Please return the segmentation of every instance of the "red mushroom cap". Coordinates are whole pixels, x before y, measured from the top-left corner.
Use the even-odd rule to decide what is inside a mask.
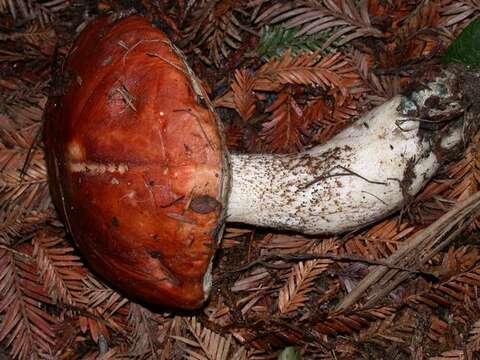
[[[112,285],[132,297],[153,303],[187,309],[199,307],[208,295],[210,284],[210,266],[222,228],[227,184],[229,179],[226,154],[220,124],[206,95],[180,53],[164,34],[139,15],[115,21],[105,16],[92,21],[80,34],[62,67],[64,89],[61,95],[50,98],[46,113],[45,140],[52,195],[65,223],[90,266]]]

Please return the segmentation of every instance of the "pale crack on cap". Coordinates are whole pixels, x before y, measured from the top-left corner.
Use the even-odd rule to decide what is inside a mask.
[[[128,165],[120,163],[120,164],[111,163],[109,164],[104,164],[92,162],[68,162],[68,168],[71,172],[76,173],[87,173],[93,175],[98,175],[106,173],[114,173],[123,174],[128,171]]]

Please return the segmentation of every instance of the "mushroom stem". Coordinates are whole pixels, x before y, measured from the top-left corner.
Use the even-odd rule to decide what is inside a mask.
[[[456,73],[446,71],[426,87],[406,95],[398,95],[365,115],[325,144],[314,147],[301,153],[284,155],[260,154],[231,155],[232,177],[232,186],[227,209],[227,221],[240,222],[255,225],[302,232],[308,234],[339,233],[359,228],[382,218],[405,205],[411,196],[415,195],[436,172],[445,156],[461,149],[463,120],[447,121],[458,117],[463,113],[462,98]]]

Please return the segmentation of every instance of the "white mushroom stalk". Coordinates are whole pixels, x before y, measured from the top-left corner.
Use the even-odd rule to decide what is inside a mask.
[[[418,192],[439,168],[445,155],[461,148],[462,136],[462,120],[450,121],[462,114],[462,96],[456,75],[445,71],[441,76],[424,88],[405,96],[399,95],[368,113],[327,143],[297,154],[281,155],[261,154],[231,155],[232,181],[227,211],[227,221],[240,222],[254,225],[302,232],[308,234],[339,233],[355,229],[376,221],[401,208],[409,198]]]

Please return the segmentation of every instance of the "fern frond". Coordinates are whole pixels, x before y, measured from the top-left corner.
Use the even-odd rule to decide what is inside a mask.
[[[404,310],[396,312],[390,316],[380,320],[374,321],[366,328],[362,329],[356,337],[356,341],[367,342],[371,342],[387,347],[389,346],[383,343],[385,340],[388,344],[391,340],[396,343],[403,343],[411,336],[415,329],[415,325],[412,321],[412,316],[413,310],[408,308]]]
[[[429,360],[465,360],[465,355],[463,350],[449,350],[444,352],[437,356],[430,357]]]
[[[283,92],[278,95],[276,100],[265,110],[271,113],[267,121],[262,124],[262,128],[260,135],[264,140],[268,151],[279,153],[288,153],[294,151],[298,151],[302,150],[305,143],[305,136],[306,132],[305,123],[302,110],[291,94]]]
[[[0,0],[0,14],[5,13],[10,14],[15,19],[19,18],[28,20],[37,19],[42,27],[44,27],[53,21],[56,17],[56,13],[70,6],[70,0]]]
[[[381,306],[383,307],[372,308],[365,310],[354,311],[349,313],[332,313],[321,319],[313,326],[319,333],[328,335],[339,334],[351,334],[369,326],[374,321],[387,319],[394,314],[397,309],[395,307],[387,306]]]
[[[261,67],[256,73],[257,80],[255,86],[255,90],[276,91],[284,84],[311,85],[317,85],[326,90],[333,87],[337,87],[346,95],[347,89],[351,84],[350,78],[355,71],[342,57],[342,53],[337,53],[326,56],[322,58],[318,52],[300,54],[294,57],[289,49],[280,59],[272,59]]]
[[[304,262],[300,262],[294,266],[286,284],[281,289],[279,293],[278,306],[280,313],[284,314],[292,312],[302,307],[308,298],[308,294],[313,290],[315,278],[324,272],[333,261],[325,259]]]
[[[414,64],[427,59],[439,49],[446,47],[447,41],[441,36],[443,33],[436,30],[440,27],[440,21],[439,6],[438,2],[422,1],[418,7],[404,20],[400,23],[398,28],[394,30],[391,36],[391,40],[385,50],[378,53],[378,60],[380,64],[387,72],[397,72],[410,67]]]
[[[440,280],[444,280],[453,276],[455,276],[463,272],[468,271],[474,267],[479,257],[479,249],[469,246],[463,246],[456,248],[452,245],[446,252],[438,256],[432,262],[433,268]]]
[[[468,337],[467,344],[466,348],[468,352],[472,354],[480,352],[480,320],[477,320],[472,326]]]
[[[437,343],[438,345],[438,342],[443,342],[445,338],[449,329],[449,324],[439,317],[434,314],[432,314],[429,318],[429,327],[427,335],[430,340]]]
[[[95,343],[101,344],[107,342],[110,338],[110,333],[109,328],[117,332],[122,333],[123,328],[118,322],[115,316],[129,301],[118,293],[104,285],[98,280],[91,275],[82,279],[82,297],[87,300],[87,307],[90,314],[86,314],[79,317],[80,330],[84,333],[88,332]]]
[[[435,219],[439,213],[445,213],[454,202],[460,200],[465,200],[480,188],[480,136],[476,135],[471,141],[462,158],[448,165],[445,176],[429,183],[424,190],[416,197],[416,208],[422,220],[431,218]],[[477,219],[472,223],[471,228],[477,230],[480,226],[480,220]]]
[[[339,53],[328,55],[322,58],[318,53],[303,53],[294,57],[288,49],[280,59],[272,59],[258,69],[254,76],[254,83],[249,82],[248,91],[257,91],[280,92],[273,104],[268,107],[267,112],[273,113],[263,124],[263,128],[259,135],[265,140],[267,150],[271,151],[288,152],[302,149],[309,137],[314,134],[312,125],[316,125],[324,133],[316,135],[315,140],[326,139],[325,127],[331,135],[348,124],[348,120],[357,114],[357,107],[358,99],[366,90],[355,68],[343,59],[343,54]],[[322,97],[318,102],[312,101],[303,110],[296,102],[293,96],[284,88],[289,84],[319,87],[333,99],[328,104]],[[248,94],[235,97],[235,93],[243,94],[237,80],[234,84],[237,88],[227,93],[215,101],[216,106],[220,106],[237,109]],[[321,105],[325,105],[320,112]]]
[[[12,212],[9,216],[2,219],[0,234],[0,243],[7,244],[14,244],[18,239],[27,238],[33,234],[37,230],[42,228],[48,220],[56,218],[52,208],[51,211],[47,212],[38,213],[34,210],[30,215],[22,217],[14,217]]]
[[[326,30],[332,30],[332,33],[324,43],[322,49],[328,48],[333,43],[337,41],[339,46],[343,45],[359,37],[383,37],[382,32],[372,26],[365,1],[358,5],[352,0],[325,0],[314,3],[307,1],[292,1],[284,3],[279,3],[274,5],[262,12],[256,20],[256,23],[281,24],[288,29],[300,27],[296,35],[298,37],[320,33]]]
[[[330,32],[320,32],[316,34],[297,37],[300,28],[295,28],[287,29],[280,26],[271,27],[267,25],[262,28],[259,43],[255,51],[263,60],[268,60],[273,57],[281,57],[289,48],[294,56],[304,52],[311,52],[320,50],[330,35]],[[334,48],[329,48],[324,50],[325,53],[332,52]],[[330,46],[334,47],[335,43]]]
[[[235,70],[235,78],[231,86],[233,94],[233,98],[236,110],[244,122],[247,122],[254,114],[256,110],[256,98],[254,92],[254,88],[255,80],[253,76],[246,70]]]
[[[477,296],[476,289],[480,284],[480,266],[478,265],[472,269],[461,273],[448,279],[440,284],[434,285],[421,292],[412,295],[407,298],[406,302],[412,305],[422,303],[434,308],[440,306],[445,306],[465,301],[466,298],[474,298]]]
[[[43,48],[46,45],[54,46],[56,35],[53,27],[47,27],[43,28],[37,24],[31,24],[23,31],[18,31],[5,34],[0,33],[0,41],[20,41],[28,43],[33,45],[39,48]]]
[[[236,281],[231,288],[232,292],[248,291],[252,292],[256,292],[260,289],[264,289],[269,288],[272,284],[272,277],[268,270],[262,267],[261,268],[257,268],[251,271],[241,278]]]
[[[215,66],[220,67],[221,63],[231,54],[232,50],[238,49],[242,41],[242,25],[235,11],[235,3],[227,0],[213,1],[202,0],[196,2],[193,6],[187,27],[184,29],[185,37],[182,42],[182,47],[186,48],[186,52],[198,49],[205,44],[208,50],[208,59],[212,59]]]
[[[316,144],[320,144],[324,143],[348,125],[350,119],[358,114],[356,107],[356,101],[348,101],[341,105],[334,106],[322,98],[317,98],[307,104],[304,109],[304,117],[307,119],[306,124],[310,131],[312,138],[312,142]]]
[[[127,320],[132,330],[129,335],[131,346],[129,350],[129,355],[138,358],[142,358],[146,356],[153,358],[158,358],[160,351],[157,336],[156,328],[157,324],[153,321],[153,315],[150,311],[139,305],[134,303],[130,303]]]
[[[239,122],[233,122],[233,123],[225,127],[224,130],[226,141],[227,148],[231,150],[238,151],[244,150],[244,144],[245,130],[249,128]],[[231,106],[235,107],[234,105]],[[222,106],[224,105],[219,105]]]
[[[81,311],[78,317],[78,325],[79,329],[83,334],[88,333],[93,341],[101,348],[107,348],[109,343],[115,341],[115,338],[121,337],[124,344],[128,336],[127,335],[125,320],[125,313],[124,309],[120,310],[120,309],[114,314],[109,313],[103,308],[99,306],[95,308],[88,307],[86,311]]]
[[[235,356],[232,352],[239,352],[234,350],[234,342],[231,334],[225,337],[218,334],[205,327],[198,321],[196,317],[193,317],[189,319],[184,319],[184,322],[190,334],[194,338],[189,338],[177,336],[173,337],[177,340],[187,345],[184,350],[187,355],[186,359],[193,360],[203,359],[216,360],[228,360]]]
[[[82,357],[82,360],[128,360],[133,358],[129,355],[129,354],[125,352],[123,348],[119,347],[115,347],[115,348],[110,349],[105,353],[99,352],[101,351],[96,351],[90,352]]]
[[[326,271],[333,261],[329,259],[317,259],[304,262],[300,262],[293,267],[286,283],[280,290],[278,300],[278,309],[283,314],[289,313],[299,309],[307,301],[309,293],[314,290],[314,281],[320,274]],[[314,247],[311,251],[311,253],[319,255],[334,252],[338,249],[338,244],[334,241],[330,239],[322,242]]]
[[[311,248],[313,243],[311,239],[300,236],[294,236],[283,234],[268,234],[260,241],[259,246],[261,249],[261,255],[277,254],[286,255],[298,253],[305,253]]]
[[[480,0],[447,0],[442,2],[442,6],[440,8],[440,14],[444,17],[442,20],[442,26],[451,26],[460,23],[465,20],[472,17],[480,15]]]
[[[25,18],[29,16],[29,13],[27,3],[25,0],[10,1],[4,0],[0,0],[0,13],[7,13],[11,14],[14,19],[18,17],[18,12],[20,12],[23,16]]]
[[[84,283],[82,296],[88,298],[88,307],[95,310],[100,314],[107,318],[112,316],[120,309],[128,303],[128,299],[112,289],[103,284],[92,276],[90,275],[82,279],[83,285]]]
[[[371,259],[380,259],[388,257],[392,254],[401,246],[403,241],[416,230],[415,226],[411,226],[406,222],[399,224],[397,219],[387,219],[374,226],[370,229],[364,232],[359,234],[346,242],[344,245],[346,254],[354,254]]]
[[[38,359],[50,354],[55,341],[55,335],[51,326],[57,321],[42,309],[42,305],[52,303],[41,284],[38,274],[38,270],[28,255],[15,254],[0,248],[0,313],[4,315],[0,327],[0,341],[4,341],[9,348],[12,355],[15,359],[23,359],[27,360]]]
[[[458,180],[461,175],[461,181],[458,181],[456,185],[448,195],[449,199],[464,200],[480,189],[480,135],[476,135],[473,139],[467,150],[463,159],[464,166],[462,169],[463,174],[458,172],[455,176]]]
[[[82,295],[82,280],[86,275],[79,257],[73,254],[74,249],[66,243],[64,239],[55,234],[51,234],[41,231],[36,234],[32,241],[34,248],[33,254],[40,272],[40,276],[46,288],[49,295],[54,301],[76,306],[80,306],[85,305],[87,301]]]
[[[12,242],[16,235],[21,233],[35,223],[41,223],[48,215],[46,213],[51,204],[46,176],[47,171],[43,158],[43,154],[38,151],[34,151],[31,158],[30,165],[22,176],[22,169],[24,166],[27,153],[22,154],[8,149],[3,149],[0,143],[0,167],[2,162],[5,165],[0,175],[0,238],[7,242]],[[34,223],[24,221],[27,217]]]
[[[348,54],[349,62],[354,66],[362,80],[363,84],[368,90],[365,99],[370,106],[380,105],[400,92],[400,77],[397,75],[376,75],[372,69],[373,63],[372,57],[357,50],[355,50]]]

